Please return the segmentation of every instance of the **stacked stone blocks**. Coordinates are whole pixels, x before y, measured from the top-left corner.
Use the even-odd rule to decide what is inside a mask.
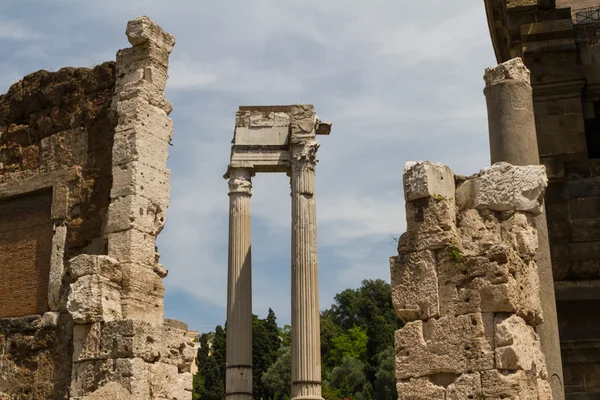
[[[108,255],[81,255],[70,260],[69,271],[72,282],[67,307],[75,323],[73,331],[74,344],[71,399],[107,398],[128,393],[131,399],[191,399],[192,379],[189,371],[194,358],[193,347],[184,330],[164,326],[163,286],[162,279],[168,273],[159,262],[159,255],[156,251],[156,238],[164,226],[166,209],[169,203],[169,170],[165,167],[172,133],[171,106],[164,97],[169,55],[175,43],[174,37],[166,33],[145,16],[129,22],[126,33],[133,47],[117,52],[116,85],[112,107],[118,119],[113,147],[112,168],[113,184],[105,229],[108,245]]]
[[[536,262],[537,238],[533,217],[540,214],[547,181],[543,166],[518,167],[507,163],[498,163],[469,178],[457,176],[445,165],[423,162],[406,164],[404,178],[407,230],[400,238],[397,257],[391,257],[392,296],[396,313],[406,324],[396,332],[396,374],[399,399],[552,399],[545,360],[534,328],[543,322],[539,292],[539,280]]]

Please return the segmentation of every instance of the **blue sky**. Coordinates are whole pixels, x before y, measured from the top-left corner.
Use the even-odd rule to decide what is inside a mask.
[[[184,320],[192,328],[207,332],[225,321],[228,211],[227,183],[222,177],[228,162],[235,112],[239,105],[312,103],[321,119],[333,122],[332,135],[320,138],[317,172],[317,204],[321,308],[329,307],[335,294],[347,288],[357,288],[363,279],[389,278],[389,257],[397,252],[391,238],[405,231],[402,173],[406,160],[429,160],[446,163],[458,173],[471,174],[489,165],[487,125],[482,76],[485,67],[495,64],[482,0],[369,1],[339,0],[156,1],[146,0],[1,0],[0,5],[0,93],[27,74],[40,69],[56,71],[63,66],[89,67],[114,58],[117,50],[129,46],[124,32],[128,20],[146,14],[177,38],[171,57],[167,97],[173,104],[174,137],[168,165],[172,172],[172,199],[165,228],[157,240],[162,262],[167,269],[165,307],[166,317]],[[274,309],[281,325],[290,321],[290,210],[289,181],[285,175],[260,175],[255,178],[252,201],[253,307],[256,314],[264,317],[269,307]]]

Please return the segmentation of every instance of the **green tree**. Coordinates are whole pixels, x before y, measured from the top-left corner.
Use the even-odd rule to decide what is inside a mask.
[[[262,376],[277,359],[280,346],[279,333],[275,315],[270,308],[267,318],[263,320],[254,315],[253,318],[253,336],[252,340],[253,352],[253,397],[259,400],[261,399],[268,400],[272,394],[266,390],[261,380]]]
[[[367,346],[368,338],[365,329],[359,326],[355,326],[344,333],[332,339],[333,348],[331,350],[332,355],[328,358],[334,361],[336,365],[340,365],[343,359],[347,357],[353,358],[365,362],[367,353]]]
[[[219,370],[219,376],[223,383],[223,389],[224,387],[225,378],[226,370],[226,330],[220,325],[216,325],[215,332],[212,340],[211,351],[211,355],[214,360],[218,366]]]
[[[375,375],[376,377],[374,387],[374,394],[373,396],[375,400],[396,400],[398,397],[396,389],[395,366],[395,351],[393,347],[389,347],[376,356],[378,360],[379,368]]]
[[[267,370],[263,375],[261,379],[266,391],[271,394],[270,400],[289,400],[291,396],[291,347],[287,346],[282,346],[279,350],[277,359]]]
[[[361,361],[349,356],[342,358],[341,364],[332,370],[329,385],[330,390],[334,391],[338,398],[351,398],[359,400],[367,400],[371,399],[371,394],[372,388],[364,372],[364,368],[365,364]]]
[[[193,385],[193,398],[200,400],[225,400],[225,387],[224,374],[222,374],[220,366],[216,359],[214,349],[215,343],[213,338],[212,350],[212,355],[208,341],[209,337],[208,334],[202,334],[200,338],[200,347],[198,351],[198,358],[197,363],[199,370],[194,378]]]
[[[281,341],[281,346],[291,346],[291,326],[289,325],[284,325],[284,327],[280,328],[279,331],[279,337]]]

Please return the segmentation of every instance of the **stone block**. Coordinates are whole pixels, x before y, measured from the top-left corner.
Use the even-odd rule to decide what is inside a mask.
[[[455,317],[442,317],[438,319],[431,319],[426,322],[416,321],[408,323],[401,329],[396,331],[395,336],[396,360],[396,378],[400,380],[442,373],[461,374],[466,371],[478,372],[494,368],[493,335],[493,314],[471,314]]]
[[[73,362],[80,362],[84,361],[105,359],[101,353],[101,343],[102,323],[96,322],[97,323],[75,325],[73,329]]]
[[[123,295],[121,300],[123,313],[124,318],[145,321],[155,324],[162,324],[164,317],[164,300],[162,296],[151,296],[134,292],[127,295]]]
[[[436,263],[434,255],[431,251],[427,250],[390,258],[392,301],[397,315],[406,323],[420,318],[424,320],[439,316],[438,278],[436,271]]]
[[[571,220],[579,219],[596,218],[600,218],[600,197],[591,197],[589,198],[581,198],[573,199],[569,200],[568,205],[569,215]]]
[[[456,227],[456,217],[454,200],[452,199],[429,197],[406,203],[407,232],[401,238],[399,242],[399,250],[400,254],[411,252],[426,250],[431,250],[444,248],[452,245],[459,246],[459,239]]]
[[[499,220],[493,213],[486,215],[482,215],[477,210],[471,209],[466,209],[457,216],[457,224],[461,240],[462,248],[465,254],[481,254],[485,253],[493,246],[498,244],[501,240],[501,229]]]
[[[116,382],[108,382],[103,386],[89,395],[81,399],[84,400],[136,400],[136,398],[126,389],[120,384]]]
[[[459,400],[472,399],[476,400],[480,398],[482,393],[480,373],[473,373],[471,374],[464,374],[460,376],[452,383],[447,387],[446,394],[446,400]]]
[[[582,198],[591,197],[600,198],[600,177],[596,176],[595,177],[584,179],[580,179],[566,182],[566,196],[572,199],[577,198]],[[583,210],[584,216],[585,214],[585,210]]]
[[[445,316],[462,315],[481,312],[509,312],[518,314],[531,323],[537,325],[543,321],[539,296],[539,279],[536,265],[534,261],[525,262],[514,253],[508,246],[500,244],[490,248],[486,255],[480,256],[460,256],[450,251],[446,251],[438,255],[437,268],[439,287],[439,293],[440,315]]]
[[[135,229],[129,229],[129,230],[112,233],[108,235],[108,250],[109,256],[118,260],[122,263],[134,263],[145,264],[151,267],[156,261],[156,241],[155,236]]]
[[[110,280],[112,282],[120,284],[122,279],[122,271],[118,260],[108,256],[102,255],[96,255],[82,254],[72,258],[69,262],[69,272],[73,282],[84,276],[91,275],[99,275]]]
[[[108,359],[125,358],[138,358],[150,363],[157,362],[173,365],[177,371],[186,369],[193,361],[195,356],[193,345],[187,336],[185,331],[166,327],[138,320],[122,320],[105,323],[101,333],[101,356]]]
[[[598,240],[600,237],[600,218],[590,218],[588,219],[579,219],[571,221],[571,240],[574,242],[592,242]]]
[[[124,359],[92,361],[85,361],[73,364],[71,391],[71,398],[80,398],[91,394],[111,382],[115,382],[131,393],[134,399],[151,399],[150,384],[149,364],[140,359],[134,358],[132,359]]]
[[[48,304],[50,309],[57,312],[60,308],[61,298],[61,291],[65,269],[64,262],[64,254],[67,232],[67,226],[63,225],[55,226],[52,242],[51,262],[48,285]]]
[[[538,246],[538,239],[537,230],[535,229],[532,216],[520,212],[516,212],[502,222],[501,227],[502,239],[506,242],[511,244],[514,250],[522,257],[527,256],[531,257],[535,256]]]
[[[479,189],[475,203],[475,209],[489,209],[495,211],[521,211],[540,215],[545,189],[548,186],[544,166],[515,166],[501,161],[481,171]]]
[[[172,125],[172,121],[168,116],[167,112],[162,108],[152,105],[147,101],[137,97],[125,100],[124,99],[117,102],[116,107],[118,118],[118,123],[117,132],[123,132],[129,130],[134,130],[140,134],[152,135],[163,142],[171,142],[173,132]]]
[[[168,142],[137,127],[124,130],[119,129],[115,132],[113,150],[113,165],[119,165],[137,161],[157,169],[165,169],[168,157]]]
[[[169,52],[170,52],[175,44],[175,37],[172,35],[164,31],[159,25],[155,23],[146,16],[142,16],[129,21],[126,30],[126,34],[130,43],[134,46],[138,46],[148,42],[153,43]]]
[[[186,400],[191,400],[192,396],[191,385],[192,381],[192,377],[190,373],[179,374],[176,366],[160,363],[155,363],[150,369],[150,385],[153,398],[159,399]]]
[[[115,198],[109,206],[108,215],[108,219],[105,231],[107,233],[113,233],[127,230],[134,228],[138,230],[155,236],[159,234],[162,230],[166,221],[166,209],[162,207],[158,204],[144,197],[133,195],[129,195],[124,197]]]
[[[100,322],[116,320],[122,318],[120,288],[108,279],[99,275],[87,275],[80,278],[71,285],[71,289],[68,297],[67,308],[73,319],[78,324],[87,324],[95,322]]]
[[[496,370],[490,370],[481,372],[481,382],[483,395],[486,400],[491,399],[508,399],[531,400],[539,400],[538,394],[537,383],[537,379],[530,379],[525,371],[518,371],[514,373],[508,373]]]
[[[135,195],[144,197],[150,200],[165,209],[168,207],[170,199],[170,170],[159,170],[137,161],[126,164],[115,166],[113,168],[113,185],[111,191],[111,198],[113,199],[130,195]]]
[[[445,388],[435,385],[427,378],[419,378],[415,379],[411,379],[402,381],[397,381],[396,387],[398,395],[398,400],[446,400],[446,392]]]
[[[450,168],[442,164],[429,162],[409,162],[405,164],[403,179],[404,186],[405,200],[409,202],[414,200],[433,196],[437,196],[453,200],[455,196],[455,187],[454,174]]]
[[[581,261],[588,260],[596,260],[600,259],[600,240],[595,242],[573,243],[569,243],[569,251],[571,260]]]
[[[496,368],[500,370],[516,371],[521,370],[528,371],[542,379],[546,380],[548,377],[545,360],[541,348],[539,337],[532,327],[527,325],[525,321],[516,315],[505,315],[497,314],[495,318],[495,350]]]

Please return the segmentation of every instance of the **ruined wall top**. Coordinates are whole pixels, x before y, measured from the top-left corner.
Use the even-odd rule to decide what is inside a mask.
[[[484,79],[486,86],[490,86],[508,80],[523,81],[530,85],[530,72],[524,64],[521,58],[517,57],[495,66],[485,68]]]

